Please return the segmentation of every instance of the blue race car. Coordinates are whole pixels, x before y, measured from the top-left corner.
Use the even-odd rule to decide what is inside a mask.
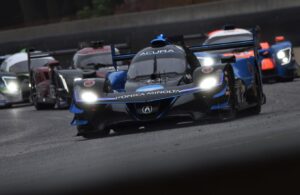
[[[285,41],[285,39],[282,35],[275,38],[276,43],[270,46],[269,43],[265,42],[260,43],[260,48],[258,52],[259,60],[260,60],[262,76],[264,81],[274,80],[277,81],[293,81],[296,75],[297,68],[298,66],[295,60],[293,50],[292,43],[288,41]],[[215,31],[208,33],[208,37],[204,43],[204,45],[230,42],[239,41],[242,39],[251,39],[252,34],[249,30],[237,28],[231,25],[226,25],[223,29]],[[244,52],[235,51],[232,53],[224,54],[227,55],[233,55],[237,58],[247,58],[255,55],[253,50]]]
[[[296,76],[297,69],[298,65],[296,61],[295,60],[292,43],[290,41],[286,41],[284,37],[282,36],[277,36],[275,39],[275,43],[272,45],[270,47],[268,42],[263,42],[259,45],[261,45],[260,55],[261,57],[262,71],[263,79],[266,81],[272,80],[279,81],[293,81]]]
[[[215,116],[223,120],[233,119],[236,115],[237,111],[246,110],[254,114],[259,114],[261,110],[261,105],[265,103],[257,55],[246,59],[236,60],[234,56],[225,57],[221,54],[238,50],[254,50],[257,54],[256,41],[256,31],[253,32],[251,40],[242,40],[237,42],[187,47],[182,40],[180,46],[160,35],[152,41],[150,46],[142,50],[136,54],[116,55],[112,46],[112,53],[116,71],[111,73],[105,78],[92,78],[76,81],[74,85],[74,99],[70,111],[75,114],[71,125],[77,126],[79,136],[88,138],[96,134],[102,136],[108,135],[111,128],[115,130],[129,123],[141,123],[160,120],[172,117],[188,117],[194,120],[204,119],[208,116]],[[215,62],[214,66],[207,66],[197,59],[195,52],[210,52],[220,57]],[[131,60],[128,71],[119,71],[115,62]]]

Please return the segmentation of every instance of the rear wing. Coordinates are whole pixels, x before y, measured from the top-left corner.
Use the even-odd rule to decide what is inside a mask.
[[[198,35],[191,35],[185,36],[183,35],[170,37],[166,40],[169,42],[179,42],[184,48],[189,50],[194,53],[199,52],[207,51],[222,50],[240,48],[250,48],[254,49],[255,57],[258,58],[258,45],[259,43],[258,38],[258,34],[261,28],[257,27],[252,29],[251,30],[251,31],[253,35],[253,39],[251,40],[226,43],[208,45],[204,45],[186,46],[185,44],[185,40],[188,40],[201,38],[205,35],[202,34]],[[117,62],[120,61],[132,60],[135,56],[136,54],[133,53],[116,55],[115,49],[115,45],[111,45],[112,53],[112,57],[113,63],[117,71]]]

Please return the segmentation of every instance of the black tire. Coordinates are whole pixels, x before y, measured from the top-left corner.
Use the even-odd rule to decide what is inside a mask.
[[[51,104],[39,103],[34,103],[34,105],[37,111],[38,110],[51,110],[55,108],[55,104]]]
[[[12,108],[12,104],[7,104],[5,105],[0,107],[0,109],[7,109]]]
[[[295,78],[296,77],[292,77],[290,78],[282,78],[281,81],[284,82],[293,82]]]
[[[32,99],[34,107],[37,109],[35,110],[48,110],[53,109],[55,108],[55,104],[40,103],[38,102],[37,101],[35,97],[32,98]]]
[[[228,110],[220,111],[219,110],[218,116],[219,120],[223,122],[230,121],[236,118],[237,112],[236,105],[237,99],[236,101],[236,96],[235,81],[234,74],[232,69],[228,67],[224,72],[224,79],[227,84],[228,87],[226,93],[228,94],[228,98],[230,107]]]
[[[101,129],[96,128],[91,125],[79,125],[78,127],[77,125],[78,135],[79,136],[81,136],[87,139],[97,138],[101,137],[105,137],[109,135],[110,131],[110,130],[104,127]]]

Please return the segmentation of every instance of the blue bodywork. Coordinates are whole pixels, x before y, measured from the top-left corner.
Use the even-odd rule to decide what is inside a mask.
[[[253,82],[254,82],[254,73],[253,71],[255,67],[255,57],[251,57],[247,58],[237,58],[235,63],[232,64],[233,69],[236,81],[237,80],[238,80],[242,81],[246,88],[247,88],[251,87]],[[205,52],[200,52],[195,54],[201,63],[201,58],[212,58],[215,60],[215,64],[213,66],[217,65],[221,63],[222,54],[217,54]]]

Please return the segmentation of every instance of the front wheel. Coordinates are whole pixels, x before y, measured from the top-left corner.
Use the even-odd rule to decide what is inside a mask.
[[[105,137],[109,135],[110,131],[110,130],[103,126],[102,128],[98,128],[91,125],[79,125],[78,127],[77,125],[78,134],[76,135],[80,136],[85,137],[83,138],[89,139],[101,137]]]
[[[55,108],[55,104],[40,103],[35,99],[37,98],[33,98],[33,103],[37,111],[38,110],[48,110],[53,109]]]
[[[226,68],[228,69],[224,71],[224,80],[226,84],[227,88],[226,90],[226,94],[228,98],[228,102],[229,108],[226,110],[219,111],[218,116],[220,121],[229,121],[235,119],[237,114],[236,103],[236,95],[235,82],[234,75],[233,71],[229,68]]]

